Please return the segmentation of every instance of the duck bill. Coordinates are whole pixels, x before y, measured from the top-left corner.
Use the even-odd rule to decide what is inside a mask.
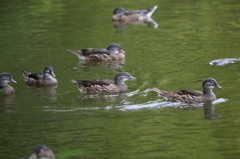
[[[125,55],[125,51],[124,50],[120,50],[120,53],[124,53]]]
[[[14,83],[18,83],[13,79],[12,78],[10,82]]]
[[[54,72],[49,73],[54,77],[56,77],[56,74],[55,76]]]
[[[223,88],[219,85],[217,85],[214,87],[221,89]]]
[[[131,80],[135,80],[137,78],[130,76],[129,79]]]

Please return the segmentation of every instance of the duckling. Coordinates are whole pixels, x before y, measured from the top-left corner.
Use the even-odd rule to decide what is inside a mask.
[[[135,10],[127,11],[123,8],[119,7],[119,8],[114,9],[112,16],[112,20],[115,21],[131,21],[138,20],[143,21],[148,19],[151,18],[152,15],[157,8],[157,6],[153,6],[155,7],[151,9],[147,9]]]
[[[76,50],[66,50],[73,53],[79,57],[79,59],[86,60],[99,61],[103,61],[116,60],[125,59],[125,51],[122,50],[120,45],[118,44],[112,44],[108,46],[107,49],[97,49],[92,48],[84,49],[80,51]]]
[[[75,84],[79,90],[81,92],[87,93],[85,92],[92,93],[109,93],[124,92],[128,90],[128,86],[124,83],[126,80],[133,80],[137,78],[130,76],[130,74],[126,72],[122,72],[115,75],[115,82],[111,80],[107,79],[95,79],[87,81],[79,81],[71,80],[71,82]]]
[[[23,70],[21,70],[23,74],[25,81],[26,84],[33,86],[50,86],[57,85],[58,83],[57,79],[54,77],[56,77],[55,75],[52,67],[48,66],[49,67],[45,67],[43,73],[32,73],[34,72],[29,73]]]
[[[55,156],[52,150],[48,147],[44,145],[40,145],[34,148],[36,149],[33,150],[33,154],[30,156],[26,156],[19,159],[55,159]]]
[[[3,73],[5,72],[1,73],[0,74],[0,94],[5,95],[3,96],[8,95],[16,93],[15,92],[15,91],[9,84],[8,86],[8,82],[17,83],[12,77],[9,73]]]
[[[217,81],[215,79],[211,78],[208,78],[204,80],[202,84],[203,90],[203,92],[196,90],[182,90],[174,92],[164,91],[160,90],[156,88],[153,88],[153,92],[154,91],[158,93],[166,99],[172,101],[177,102],[196,103],[201,103],[210,102],[216,100],[216,96],[215,95],[212,91],[212,88],[218,88],[222,89],[222,87],[218,85]]]

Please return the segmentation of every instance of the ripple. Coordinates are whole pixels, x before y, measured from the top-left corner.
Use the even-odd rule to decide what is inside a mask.
[[[236,61],[240,61],[240,58],[223,58],[225,59],[220,59],[214,60],[208,63],[211,65],[223,66],[230,63],[235,63]]]

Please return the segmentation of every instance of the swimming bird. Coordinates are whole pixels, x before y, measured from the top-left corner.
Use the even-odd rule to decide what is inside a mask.
[[[73,53],[79,57],[79,59],[85,60],[102,61],[117,60],[124,59],[125,57],[125,51],[122,50],[120,45],[118,44],[111,44],[105,49],[90,48],[81,50],[82,51],[76,50],[66,50]]]
[[[127,11],[123,8],[119,7],[119,8],[114,9],[112,16],[112,20],[115,21],[131,21],[138,20],[143,21],[149,18],[151,18],[152,15],[157,8],[157,6],[154,6],[154,8],[148,9],[133,10]]]
[[[8,95],[16,93],[15,92],[15,91],[12,86],[8,85],[9,82],[16,83],[17,83],[12,77],[9,73],[8,73],[2,72],[4,73],[0,73],[0,94],[4,95]]]
[[[54,77],[56,77],[55,75],[52,67],[48,66],[49,67],[45,67],[43,73],[37,73],[31,72],[29,73],[23,70],[20,71],[23,73],[23,74],[25,81],[26,84],[33,86],[50,86],[57,85],[58,83],[57,79]]]
[[[129,73],[125,72],[122,72],[117,74],[116,75],[114,79],[116,80],[114,81],[107,79],[96,79],[85,81],[79,81],[71,80],[71,82],[75,84],[79,90],[80,92],[84,92],[85,94],[86,92],[93,93],[109,93],[124,92],[128,90],[128,86],[124,83],[126,80],[133,80],[137,78],[131,76]]]
[[[19,159],[55,159],[55,156],[52,150],[48,147],[44,145],[40,145],[34,148],[36,149],[33,150],[33,154],[30,156],[26,156]]]
[[[212,88],[218,88],[222,89],[222,87],[218,85],[217,81],[215,79],[211,78],[208,78],[204,80],[202,84],[203,90],[203,92],[196,90],[180,90],[175,92],[163,91],[156,88],[153,88],[153,92],[154,91],[158,93],[166,99],[171,101],[178,102],[195,103],[199,103],[210,102],[216,100],[216,96],[215,95],[212,91]]]

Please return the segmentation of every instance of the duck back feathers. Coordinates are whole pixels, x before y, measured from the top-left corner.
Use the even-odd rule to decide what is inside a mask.
[[[71,82],[75,84],[79,90],[81,92],[87,93],[85,92],[94,93],[110,93],[123,92],[128,90],[128,88],[124,81],[129,80],[136,79],[125,72],[121,72],[123,73],[118,73],[115,77],[115,82],[111,80],[107,79],[96,79],[85,81],[79,81],[71,80]]]

